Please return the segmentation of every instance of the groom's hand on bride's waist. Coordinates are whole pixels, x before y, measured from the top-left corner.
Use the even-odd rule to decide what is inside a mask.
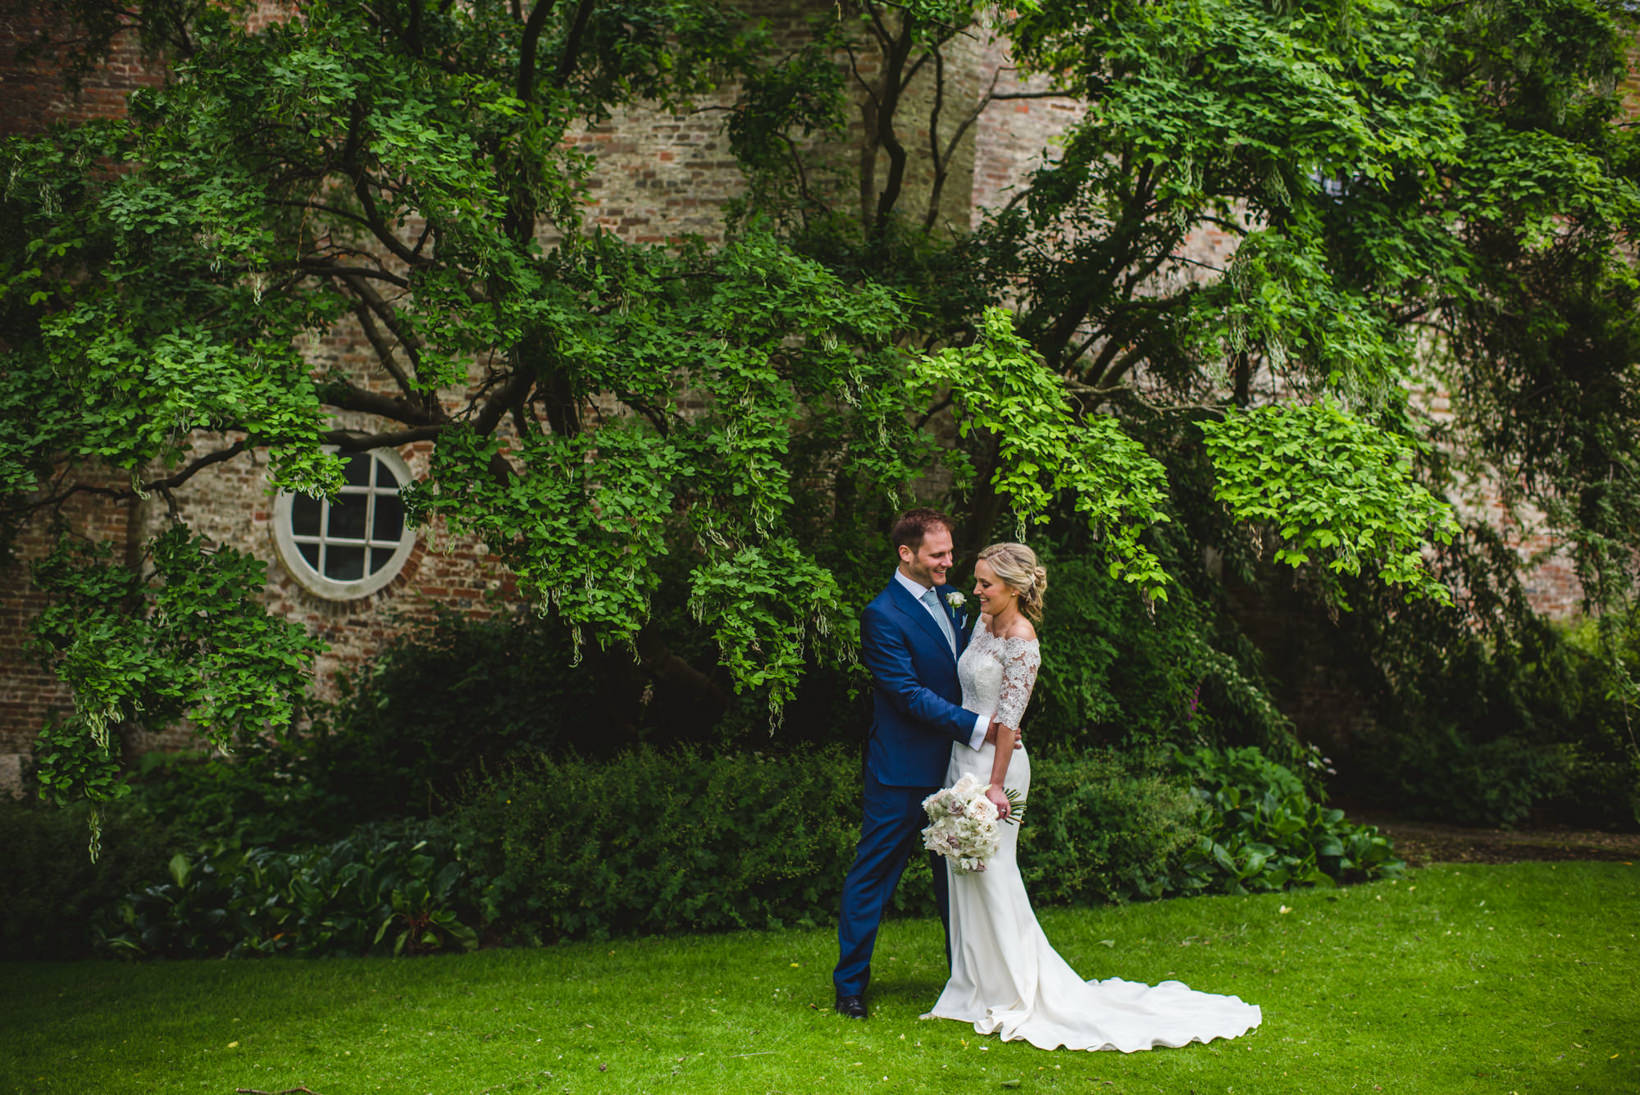
[[[988,744],[995,744],[999,728],[1004,725],[994,719],[989,725],[984,741]],[[1019,750],[1023,745],[1022,729],[1015,732],[1014,748]]]

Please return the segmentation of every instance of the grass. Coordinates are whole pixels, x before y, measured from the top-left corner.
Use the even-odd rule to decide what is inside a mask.
[[[795,931],[611,942],[411,960],[17,964],[0,967],[0,1093],[273,1092],[302,1085],[324,1095],[511,1092],[892,1092],[1008,1090],[1081,1093],[1640,1092],[1640,868],[1622,863],[1528,863],[1500,866],[1435,866],[1390,883],[1239,898],[1196,898],[1114,908],[1044,911],[1047,935],[1084,976],[1184,980],[1197,989],[1235,993],[1263,1007],[1264,1026],[1244,1039],[1136,1054],[1049,1052],[977,1036],[961,1023],[917,1020],[944,978],[937,921],[890,921],[880,938],[869,1022],[847,1022],[830,1012],[831,932]]]

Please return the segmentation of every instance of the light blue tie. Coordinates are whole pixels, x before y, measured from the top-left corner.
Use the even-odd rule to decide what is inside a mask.
[[[955,633],[948,615],[943,604],[934,589],[930,588],[923,593],[921,600],[933,609],[954,656],[957,648]]]

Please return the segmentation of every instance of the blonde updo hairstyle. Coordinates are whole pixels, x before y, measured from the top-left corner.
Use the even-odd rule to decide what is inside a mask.
[[[986,562],[998,579],[1017,592],[1021,611],[1033,621],[1040,622],[1043,614],[1043,599],[1047,585],[1047,571],[1039,562],[1033,550],[1021,543],[1003,542],[990,545],[982,550],[977,558]]]

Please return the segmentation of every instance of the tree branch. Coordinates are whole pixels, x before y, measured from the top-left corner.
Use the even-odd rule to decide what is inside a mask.
[[[992,101],[1041,99],[1059,98],[1075,100],[1080,98],[1073,93],[1051,89],[1034,92],[1010,92],[994,93],[989,96]]]
[[[582,39],[596,0],[580,0],[573,17],[570,29],[562,52],[555,68],[554,79],[557,86],[562,87],[577,63]]]
[[[881,106],[876,112],[876,141],[889,155],[889,175],[877,200],[875,215],[869,227],[874,236],[880,236],[886,227],[887,218],[898,201],[903,185],[907,153],[895,130],[894,117],[898,107],[901,90],[900,77],[912,47],[911,16],[903,15],[900,36],[892,40],[884,58],[884,70],[881,83]]]
[[[342,167],[352,182],[355,195],[359,198],[364,217],[356,219],[396,257],[413,268],[428,265],[430,260],[406,247],[393,233],[383,219],[370,190],[370,180],[360,153],[363,146],[364,104],[356,97],[351,103],[348,132],[342,153]]]
[[[925,411],[917,420],[914,429],[921,430],[934,416],[952,405],[954,401],[954,395],[948,392],[945,396],[938,400]]]
[[[875,89],[859,72],[858,60],[855,55],[852,44],[845,40],[842,44],[842,48],[848,56],[850,64],[850,73],[866,95],[868,103],[873,107],[881,107]]]
[[[172,489],[183,485],[199,472],[213,465],[227,461],[250,448],[250,440],[244,439],[222,449],[214,450],[193,461],[172,475],[142,483],[134,488],[119,488],[77,483],[25,505],[17,507],[17,511],[25,515],[60,505],[76,494],[95,494],[116,501],[123,501],[154,492],[167,493]]]
[[[421,340],[413,331],[407,328],[393,307],[362,278],[346,278],[346,284],[355,297],[366,305],[392,334],[403,348],[417,377],[421,374]],[[394,366],[384,359],[383,366],[391,372]],[[410,386],[407,381],[403,386],[408,390]]]
[[[446,425],[450,420],[440,410],[436,415],[419,402],[369,391],[355,386],[345,381],[334,381],[323,386],[320,391],[321,401],[326,405],[341,410],[360,412],[414,426]]]
[[[507,381],[480,409],[473,421],[473,427],[480,436],[487,436],[492,433],[507,410],[527,395],[535,379],[526,370],[516,366],[514,371]]]
[[[537,51],[540,38],[546,19],[555,6],[555,0],[538,0],[526,20],[520,44],[520,59],[515,89],[516,97],[525,102],[533,102]]]
[[[378,268],[366,267],[348,267],[303,258],[296,263],[296,267],[304,272],[317,276],[332,277],[343,280],[355,278],[366,278],[388,282],[398,288],[408,290],[412,287],[407,279]]]
[[[383,219],[370,190],[368,175],[361,165],[355,172],[353,178],[355,193],[359,198],[366,215],[365,223],[375,238],[381,242],[393,255],[413,268],[429,265],[430,260],[410,249],[394,235]]]
[[[418,398],[422,393],[416,392],[407,375],[399,365],[392,348],[377,326],[369,306],[362,301],[355,303],[354,313],[367,339],[375,350],[378,360],[391,375],[406,398]]]
[[[931,231],[938,217],[939,201],[948,172],[941,154],[938,130],[940,116],[943,106],[945,79],[943,55],[937,47],[933,52],[935,63],[935,76],[934,95],[929,115],[929,148],[932,165],[932,178],[929,198],[923,224],[924,232]]]
[[[171,476],[144,484],[142,490],[166,490],[181,486],[203,469],[229,460],[243,452],[250,446],[247,439],[236,442],[224,449],[216,450],[201,457]]]
[[[392,448],[416,442],[435,439],[453,423],[447,422],[399,430],[372,433],[364,430],[339,429],[328,431],[320,435],[324,443],[335,446],[339,451],[349,453],[361,452],[379,448]]]

